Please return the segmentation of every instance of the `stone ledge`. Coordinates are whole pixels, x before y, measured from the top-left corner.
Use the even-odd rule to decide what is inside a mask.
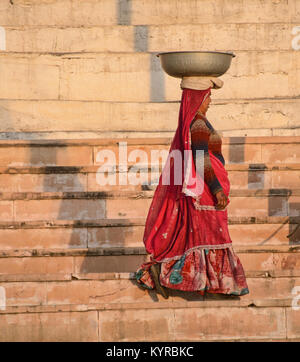
[[[11,166],[7,167],[3,166],[0,166],[0,174],[8,174],[12,175],[17,174],[66,174],[89,173],[95,173],[99,172],[100,163],[99,165],[87,166],[32,166],[28,167],[20,166]],[[230,164],[224,165],[227,171],[253,172],[270,171],[289,171],[300,170],[300,163],[281,164],[277,163],[246,163],[244,164]],[[115,172],[129,172],[131,166],[135,164],[128,162],[126,169],[123,165],[121,171],[119,165],[114,166],[110,166],[112,170],[115,170]],[[161,167],[154,164],[153,163],[153,167],[139,165],[139,168],[149,172],[154,170],[157,171],[161,171]],[[110,167],[107,164],[106,167]]]
[[[0,229],[37,229],[51,228],[49,229],[58,228],[82,228],[121,227],[140,226],[144,226],[146,219],[143,217],[140,218],[108,219],[84,220],[53,220],[21,221],[0,221]],[[298,224],[300,221],[300,216],[228,216],[228,225],[238,225],[243,224],[243,225],[276,224]]]
[[[101,138],[93,139],[72,139],[50,140],[0,140],[0,147],[9,147],[13,146],[22,147],[49,147],[84,146],[100,146],[117,145],[121,142],[125,141],[130,145],[165,145],[169,146],[171,144],[172,138],[160,138],[119,138],[105,139]],[[266,136],[264,137],[226,137],[222,138],[222,143],[225,144],[280,144],[300,143],[300,136],[287,136],[283,137],[279,136]]]
[[[0,282],[3,283],[43,282],[76,281],[95,281],[118,280],[135,280],[135,272],[126,272],[112,273],[109,272],[105,273],[76,273],[54,274],[0,274]],[[287,269],[289,270],[280,270],[258,271],[245,271],[246,278],[259,279],[275,279],[281,278],[286,279],[300,277],[300,270]]]
[[[111,303],[79,304],[81,305],[73,304],[52,305],[28,306],[12,306],[8,307],[4,310],[0,310],[0,314],[40,313],[72,312],[79,312],[77,311],[86,312],[96,310],[102,311],[109,310],[129,310],[136,309],[134,310],[151,309],[172,309],[195,308],[258,308],[291,307],[291,299],[278,299],[236,300],[228,296],[228,300],[219,300],[183,301],[185,302],[174,301],[170,302],[166,301],[155,302],[149,303],[145,302],[129,303]]]
[[[72,199],[128,199],[132,200],[137,199],[147,199],[152,198],[154,194],[154,190],[144,191],[128,191],[126,190],[122,191],[116,190],[118,191],[101,191],[55,192],[4,192],[0,193],[0,200],[29,200]],[[300,189],[274,188],[268,189],[231,189],[229,197],[271,197],[278,196],[283,197],[296,196],[300,196]]]
[[[146,251],[144,247],[108,247],[106,248],[89,248],[67,249],[32,249],[10,250],[0,250],[0,258],[11,258],[16,257],[20,258],[43,257],[61,257],[84,256],[124,256],[147,255]],[[253,246],[235,246],[234,251],[241,254],[260,253],[300,253],[300,245],[277,245],[259,246],[255,245]]]

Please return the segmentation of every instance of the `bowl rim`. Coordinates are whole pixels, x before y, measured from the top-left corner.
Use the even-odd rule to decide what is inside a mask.
[[[165,52],[157,53],[156,56],[159,57],[160,55],[169,54],[187,53],[209,53],[222,54],[231,55],[232,57],[236,57],[236,55],[232,52],[228,52],[212,51],[173,51],[171,52]]]

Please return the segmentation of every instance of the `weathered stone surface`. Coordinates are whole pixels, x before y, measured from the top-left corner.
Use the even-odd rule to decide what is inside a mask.
[[[6,257],[0,257],[0,273],[5,274],[31,274],[68,273],[72,272],[79,273],[116,273],[133,272],[137,270],[140,265],[149,259],[149,256],[144,253],[131,255],[125,255],[121,252],[110,255],[86,255],[82,253],[78,255],[73,255],[75,250],[71,250],[69,255],[57,253],[51,256],[40,256]],[[246,272],[254,272],[259,271],[263,272],[272,271],[299,271],[300,267],[299,257],[299,253],[283,251],[268,250],[257,252],[250,246],[243,250],[239,250],[236,245],[234,248],[242,263]]]
[[[0,229],[0,250],[32,249],[47,248],[83,248],[87,247],[88,239],[88,234],[86,228],[43,228],[21,229],[8,228],[10,229]]]
[[[121,26],[73,27],[61,28],[51,27],[7,28],[6,32],[7,42],[6,52],[46,52],[51,53],[124,52],[136,52],[147,51],[154,52],[208,49],[221,51],[252,50],[291,50],[291,43],[290,24],[282,22],[278,23],[258,23],[254,24],[240,23],[222,24],[218,23],[202,24],[178,24],[166,25],[166,24],[135,27],[136,26]],[[199,34],[205,34],[205,37],[199,36]],[[175,34],[181,34],[180,38]],[[210,39],[214,39],[213,45]]]
[[[280,308],[257,309],[253,308],[244,309],[236,308],[229,309],[220,307],[222,308],[200,309],[181,309],[175,311],[174,322],[175,340],[180,341],[215,340],[221,339],[230,340],[237,340],[243,338],[251,338],[259,340],[267,337],[281,338],[285,338],[285,323],[284,310]],[[193,323],[189,323],[189,320],[193,320]]]
[[[144,137],[148,137],[149,132],[156,132],[161,137],[161,132],[174,132],[177,126],[179,103],[130,103],[108,102],[78,101],[50,101],[40,100],[36,101],[8,100],[0,100],[0,117],[6,120],[2,126],[2,132],[12,132],[22,131],[25,139],[25,132],[47,132],[47,139],[52,132],[56,133],[57,138],[63,138],[58,132],[64,132],[64,137],[69,137],[66,132],[85,132],[87,138],[89,131],[102,132],[101,138],[105,136],[105,132],[131,132],[136,135],[140,132],[145,132]],[[300,125],[297,115],[300,107],[298,100],[280,100],[276,101],[268,100],[255,100],[251,102],[240,100],[220,100],[217,92],[212,95],[212,104],[208,113],[208,118],[215,128],[224,135],[229,136],[244,135],[243,130],[250,136],[262,135],[260,130],[264,129],[270,133],[264,135],[272,135],[272,132],[283,132],[283,126],[287,131],[296,133],[297,129],[290,129],[287,127],[296,127]],[[155,130],[152,126],[155,121]]]
[[[0,186],[2,192],[70,192],[74,192],[87,191],[87,175],[82,173],[75,174],[20,174],[16,175],[6,174],[0,174]]]
[[[138,267],[148,259],[146,255],[121,255],[117,256],[99,256],[81,257],[83,256],[74,257],[74,273],[82,273],[117,272],[131,272],[136,271]]]
[[[229,232],[234,245],[280,245],[289,243],[289,238],[286,236],[296,227],[286,224],[256,224],[252,225],[229,225]]]
[[[116,246],[138,246],[142,245],[143,236],[144,230],[144,226],[125,227],[119,226],[121,227],[93,228],[88,228],[88,247],[104,247],[113,245]]]
[[[263,271],[274,270],[285,270],[292,269],[296,270],[300,269],[300,259],[298,253],[257,253],[259,254],[253,253],[239,253],[239,257],[242,263],[245,270],[259,270]]]
[[[13,220],[13,202],[11,201],[1,201],[0,204],[0,210],[1,220],[4,221],[9,221]]]
[[[169,51],[188,50],[197,50],[201,49],[220,50],[275,50],[279,49],[284,50],[291,49],[290,25],[282,23],[276,24],[240,24],[236,23],[226,24],[212,24],[182,25],[160,25],[149,27],[149,32],[150,38],[148,42],[150,51]],[[199,36],[199,34],[205,34],[205,36]],[[215,39],[212,45],[211,39]],[[180,37],[175,35],[180,33]]]
[[[298,145],[288,144],[283,147],[281,147],[278,145],[263,144],[262,147],[262,151],[264,159],[264,162],[285,162],[287,163],[298,162],[299,158],[299,150],[300,146]]]
[[[5,342],[17,341],[22,342],[71,342],[98,341],[98,316],[97,311],[92,311],[88,312],[68,312],[46,313],[5,314],[0,314],[0,325],[6,328],[1,328],[0,337],[0,341]]]
[[[62,273],[73,273],[73,258],[69,257],[60,257],[56,258],[42,257],[32,257],[34,258],[27,257],[22,258],[0,258],[0,274],[48,274],[55,273],[53,274]]]
[[[177,24],[221,23],[256,23],[281,22],[289,21],[288,19],[299,20],[299,11],[297,1],[280,1],[276,2],[272,1],[266,1],[262,3],[257,0],[249,2],[229,0],[218,0],[213,3],[209,1],[198,0],[191,3],[189,0],[181,0],[166,1],[162,2],[158,0],[153,1],[143,0],[133,0],[132,5],[132,15],[131,20],[133,24],[173,24],[175,18]]]
[[[79,60],[75,55],[64,57],[61,72],[61,84],[60,89],[61,99],[68,100],[88,100],[138,102],[146,102],[151,101],[154,93],[161,94],[155,101],[177,101],[181,98],[180,79],[170,77],[163,73],[158,63],[152,66],[152,56],[146,53],[132,54],[95,54],[92,59],[89,55],[82,55]],[[299,63],[296,52],[276,52],[271,55],[266,51],[255,53],[245,51],[238,54],[239,62],[235,57],[229,70],[222,78],[225,86],[218,91],[218,97],[225,99],[288,97],[298,96],[297,90],[299,85],[298,73]],[[160,89],[164,84],[164,92]],[[127,85],[122,88],[120,84]]]
[[[30,168],[14,167],[0,171],[0,185],[2,192],[37,192],[41,193],[48,192],[99,192],[103,191],[108,192],[112,191],[119,192],[130,192],[155,189],[160,176],[159,167],[152,170],[150,165],[144,167],[135,177],[137,184],[132,184],[133,171],[129,169],[127,175],[127,185],[123,185],[119,184],[120,176],[117,168],[115,176],[115,185],[109,184],[107,175],[103,177],[102,183],[98,178],[100,172],[104,172],[100,167],[94,166],[79,167],[69,168],[64,166],[60,167],[52,168],[52,174],[46,166],[34,166]],[[227,164],[226,167],[232,189],[265,189],[292,188],[296,189],[300,183],[300,166],[297,164],[290,164],[290,167],[280,169],[272,164],[262,164],[262,166],[254,166],[250,164],[240,164]],[[147,161],[154,161],[148,151]],[[239,166],[241,168],[231,169],[232,166]],[[98,148],[95,154],[102,151]],[[114,150],[116,156],[118,156],[118,151]],[[134,163],[129,161],[129,165]]]
[[[135,52],[134,35],[134,27],[130,26],[105,26],[103,27],[77,27],[57,28],[53,27],[49,28],[45,27],[40,28],[19,28],[7,29],[7,46],[6,50],[9,52],[41,52],[58,53],[81,52],[85,53],[90,52]]]
[[[72,226],[73,220],[61,220],[51,221],[51,225],[47,226],[45,222],[36,221],[24,222],[21,227],[16,223],[9,223],[1,225],[0,234],[0,250],[5,251],[39,249],[39,250],[56,249],[73,249],[119,247],[142,247],[143,236],[145,219],[140,218],[138,223],[134,220],[127,219],[115,220],[99,220],[92,228],[91,221],[87,220],[81,220],[82,226]],[[293,223],[286,218],[282,218],[278,221],[274,220],[269,220],[261,221],[257,218],[252,223],[249,217],[245,217],[244,221],[237,222],[231,217],[229,220],[229,231],[234,246],[252,246],[287,245],[298,242],[299,232],[297,231],[290,237],[286,237],[297,227],[297,223]]]
[[[92,149],[89,147],[49,147],[45,146],[37,147],[18,147],[18,152],[16,152],[13,145],[10,147],[0,147],[0,165],[3,166],[61,166],[69,166],[88,165],[92,165]]]
[[[19,200],[15,201],[15,221],[28,220],[54,220],[58,219],[65,220],[84,220],[101,218],[105,218],[105,200],[99,200],[77,199],[73,200],[69,199],[64,199],[60,200],[33,200],[29,201]]]
[[[43,282],[39,283],[25,282],[27,283],[13,283],[15,282],[8,283],[4,283],[0,282],[0,286],[5,288],[6,294],[6,307],[12,306],[33,305],[43,305],[47,304],[47,283]]]
[[[288,308],[286,309],[287,327],[287,338],[297,338],[300,334],[300,322],[299,303],[299,298],[298,300],[298,304],[297,308],[299,309]]]
[[[181,92],[179,85],[180,80],[166,75],[162,70],[158,62],[151,54],[145,53],[132,54],[128,53],[95,53],[91,56],[83,53],[79,56],[72,54],[59,57],[47,55],[29,55],[18,57],[7,54],[2,55],[0,60],[5,70],[3,85],[0,91],[1,98],[26,99],[48,99],[104,101],[124,102],[175,101],[180,100]],[[298,95],[297,90],[299,86],[299,61],[296,51],[274,52],[271,55],[269,51],[252,52],[243,51],[238,53],[227,73],[223,77],[225,84],[223,88],[218,91],[218,96],[222,99],[228,99],[287,97],[294,97]],[[16,76],[24,81],[16,86],[11,87]],[[50,66],[53,71],[46,71]],[[28,66],[32,69],[29,73]]]
[[[163,301],[163,297],[153,291],[148,291],[137,286],[133,281],[129,280],[78,280],[80,281],[62,282],[47,282],[47,304],[51,305],[72,304],[87,304],[91,305],[94,304],[107,303],[111,304],[149,302],[147,303],[152,303],[154,298],[158,302]]]
[[[157,340],[166,339],[170,341],[231,340],[237,340],[243,338],[258,340],[270,337],[275,338],[286,338],[284,308],[274,308],[262,309],[250,308],[246,309],[240,308],[220,308],[175,309],[171,315],[171,311],[165,311],[162,313],[157,310],[132,310],[103,312],[99,312],[99,317],[100,341],[128,341],[132,340],[141,341]],[[148,330],[157,330],[157,333],[149,333]]]
[[[1,54],[0,59],[0,76],[2,80],[0,84],[0,97],[3,99],[58,99],[59,97],[60,70],[58,61],[51,57],[33,56],[21,56],[23,55],[8,56],[4,54]]]
[[[44,0],[37,2],[33,0],[14,0],[12,5],[9,1],[1,3],[0,14],[0,21],[1,25],[16,26],[30,25],[35,26],[39,25],[64,26],[69,26],[74,25],[78,26],[83,25],[87,26],[92,24],[97,25],[108,25],[117,23],[117,12],[116,3],[109,0],[93,0],[86,2],[67,0]]]
[[[0,24],[12,26],[33,25],[70,26],[90,26],[122,24],[126,25],[131,24],[137,25],[158,24],[175,24],[228,23],[249,23],[298,22],[300,14],[298,0],[282,1],[264,1],[263,3],[258,0],[248,2],[232,0],[218,0],[213,3],[207,0],[199,0],[191,2],[187,0],[166,0],[162,2],[158,0],[138,0],[113,2],[109,0],[90,0],[85,2],[66,0],[50,0],[36,2],[32,0],[14,0],[13,4],[4,1],[0,9]]]
[[[165,301],[161,295],[154,290],[149,290],[139,287],[133,279],[107,279],[97,280],[97,277],[93,279],[93,274],[86,274],[88,279],[83,279],[75,280],[76,273],[72,280],[63,280],[57,281],[51,280],[49,275],[42,281],[42,274],[39,282],[30,281],[21,276],[20,281],[10,282],[1,282],[1,287],[5,288],[6,294],[6,307],[18,306],[61,305],[95,305],[103,303],[114,304],[117,310],[119,304],[124,303],[148,303],[153,304],[154,308],[156,303]],[[298,286],[300,281],[300,277],[264,277],[263,275],[260,277],[247,277],[247,282],[250,293],[242,297],[242,302],[261,300],[266,302],[276,300],[290,300],[290,306],[295,295],[292,292],[294,287]],[[190,303],[204,300],[201,296],[195,292],[185,292],[173,290],[169,290],[169,303],[177,302],[186,303],[187,307]],[[224,306],[235,300],[225,295],[206,294],[204,298],[206,302],[218,300],[224,302]],[[27,281],[25,284],[22,279]]]
[[[165,340],[174,341],[174,310],[152,310],[142,309],[140,310],[130,310],[99,312],[99,340],[103,342],[106,341],[160,341]],[[155,333],[150,332],[155,330]]]

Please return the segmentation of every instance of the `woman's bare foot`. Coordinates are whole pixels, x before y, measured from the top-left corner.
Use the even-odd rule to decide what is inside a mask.
[[[153,264],[150,269],[155,283],[155,286],[156,288],[165,299],[168,299],[169,297],[168,293],[166,288],[162,286],[161,285],[159,281],[160,269],[160,265],[158,264]]]

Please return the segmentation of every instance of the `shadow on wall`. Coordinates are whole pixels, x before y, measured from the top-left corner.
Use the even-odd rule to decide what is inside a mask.
[[[88,273],[111,272],[123,271],[121,267],[129,270],[129,266],[134,262],[126,259],[125,264],[120,262],[120,256],[93,256],[92,248],[104,248],[114,243],[119,246],[124,246],[131,233],[130,222],[127,228],[120,227],[116,224],[113,226],[107,227],[97,224],[98,220],[92,217],[97,211],[92,203],[103,199],[103,193],[98,190],[92,190],[90,194],[86,194],[87,190],[87,174],[80,172],[83,165],[75,166],[58,166],[59,161],[58,150],[59,147],[66,147],[59,145],[59,141],[54,141],[58,144],[57,148],[52,146],[47,150],[40,151],[40,147],[35,147],[31,144],[30,165],[35,166],[41,166],[41,154],[47,154],[47,159],[44,169],[43,180],[37,192],[49,192],[47,193],[60,192],[65,193],[64,198],[38,201],[46,203],[57,203],[56,205],[43,208],[49,210],[55,220],[67,221],[68,225],[59,235],[63,235],[64,240],[58,238],[60,237],[55,235],[55,240],[57,244],[54,248],[61,248],[60,243],[64,244],[68,243],[68,249],[87,249],[85,256],[77,256],[78,262],[74,271],[76,273]],[[73,197],[72,193],[82,193],[80,198]],[[104,201],[99,207],[106,209],[106,202]],[[47,234],[51,236],[51,228]],[[68,197],[67,192],[72,194]],[[105,263],[102,262],[105,257]]]
[[[165,75],[161,67],[159,59],[154,53],[149,53],[149,27],[146,25],[134,25],[134,46],[135,52],[140,53],[148,53],[149,55],[150,88],[149,93],[151,102],[165,102]],[[117,0],[117,7],[118,25],[131,25],[132,4],[132,0]]]
[[[269,235],[269,237],[262,241],[259,245],[264,245],[283,228],[285,224],[289,223],[289,231],[287,236],[289,240],[289,245],[300,245],[300,226],[298,226],[297,216],[299,220],[300,212],[300,203],[290,203],[289,199],[292,194],[292,190],[286,188],[278,189],[268,189],[268,216],[286,216],[289,218],[281,225],[280,225],[276,231]],[[263,163],[259,164],[249,164],[248,179],[248,189],[265,189],[265,173],[267,168],[266,164]],[[237,146],[231,139],[229,146],[229,163],[245,163],[245,138],[241,137],[239,140],[240,144]],[[252,172],[255,168],[256,172]]]

